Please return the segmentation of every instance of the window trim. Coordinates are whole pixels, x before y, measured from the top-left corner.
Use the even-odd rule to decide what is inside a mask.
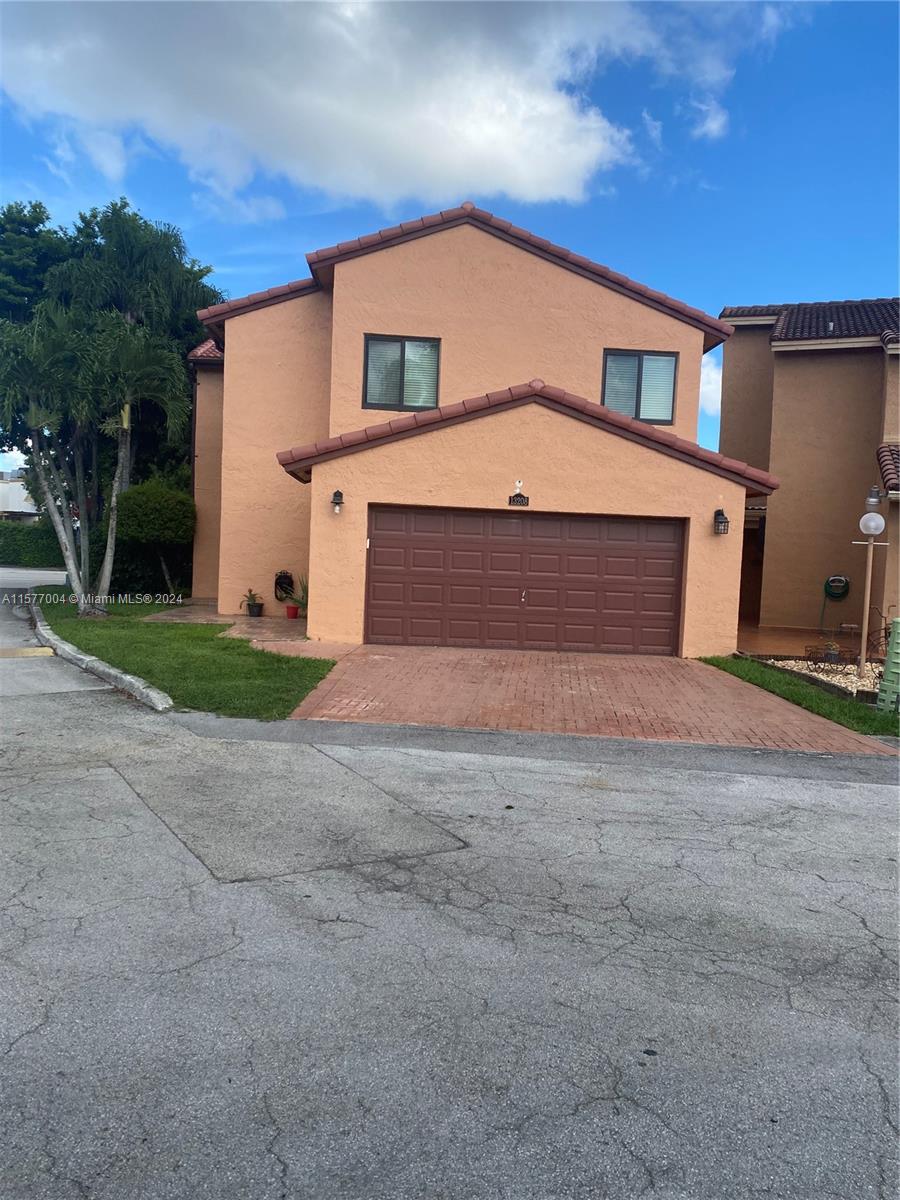
[[[649,356],[673,358],[675,362],[673,377],[672,414],[669,420],[654,420],[640,416],[638,410],[632,419],[657,426],[670,426],[675,423],[676,415],[678,376],[680,352],[630,348],[604,348],[601,385],[601,406],[606,406],[607,359],[611,355],[626,355],[638,357],[638,373],[636,387],[636,410],[640,409],[643,371],[643,359],[645,355]]]
[[[362,381],[362,408],[382,412],[420,412],[431,411],[432,408],[424,408],[420,405],[406,405],[401,401],[405,396],[405,342],[412,341],[434,343],[437,347],[437,365],[435,403],[433,408],[438,408],[440,404],[441,338],[412,335],[397,335],[364,333],[364,355]],[[367,396],[369,349],[369,344],[374,341],[401,342],[401,356],[400,365],[402,393],[400,405],[382,405],[369,402]]]

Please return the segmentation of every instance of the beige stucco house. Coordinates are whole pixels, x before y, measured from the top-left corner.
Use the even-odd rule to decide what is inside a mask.
[[[194,479],[198,518],[194,557],[194,596],[214,600],[222,613],[236,613],[248,587],[264,595],[267,613],[278,613],[274,577],[283,568],[310,579],[308,635],[320,640],[693,655],[732,652],[736,643],[743,517],[747,497],[767,497],[778,484],[767,471],[701,448],[696,443],[701,356],[730,336],[730,325],[466,204],[307,255],[311,277],[200,312],[211,338],[190,355],[196,378]]]
[[[720,316],[736,327],[724,350],[720,450],[777,475],[780,490],[766,499],[749,499],[745,521],[741,605],[742,620],[761,626],[832,630],[843,624],[861,625],[866,551],[857,525],[871,488],[877,487],[886,529],[875,552],[870,628],[878,626],[880,612],[887,618],[900,615],[900,577],[897,468],[900,438],[900,342],[897,298],[725,308]],[[842,600],[825,596],[825,580],[835,575],[849,578],[850,590]]]

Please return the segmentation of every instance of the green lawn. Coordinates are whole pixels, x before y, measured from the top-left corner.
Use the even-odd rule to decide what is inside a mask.
[[[44,615],[54,632],[83,651],[142,678],[170,695],[176,706],[225,715],[269,720],[286,718],[334,666],[334,660],[290,657],[254,649],[244,640],[219,637],[225,626],[147,623],[141,619],[165,606],[110,604],[107,618],[79,618],[75,607],[47,601],[41,603]],[[37,588],[39,594],[66,592],[63,588]]]
[[[777,695],[807,710],[818,714],[846,727],[865,734],[897,736],[900,731],[900,719],[898,715],[873,709],[860,702],[835,696],[798,677],[794,678],[750,658],[734,657],[705,657],[702,661]]]

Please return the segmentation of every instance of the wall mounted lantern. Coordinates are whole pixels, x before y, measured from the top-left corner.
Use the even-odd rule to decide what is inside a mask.
[[[713,526],[715,535],[723,535],[729,532],[730,522],[722,508],[715,510]]]
[[[335,514],[340,514],[342,506],[344,502],[344,497],[342,491],[338,490],[335,490],[331,498],[331,502]]]

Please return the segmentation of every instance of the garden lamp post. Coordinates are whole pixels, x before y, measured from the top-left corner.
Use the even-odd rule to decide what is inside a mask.
[[[884,531],[885,521],[883,515],[871,510],[875,506],[870,502],[878,503],[877,489],[872,489],[876,494],[867,500],[868,511],[859,519],[859,529],[866,538],[866,543],[853,543],[867,545],[860,649],[858,668],[858,678],[863,679],[867,657],[867,645],[873,562],[874,539]]]

